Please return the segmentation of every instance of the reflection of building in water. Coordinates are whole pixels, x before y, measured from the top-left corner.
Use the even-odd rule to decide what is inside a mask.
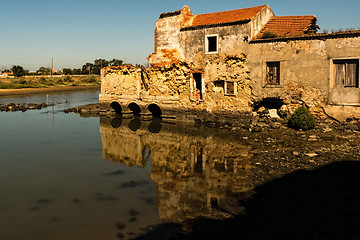
[[[238,201],[246,198],[251,186],[249,157],[250,146],[245,146],[238,142],[234,142],[202,132],[198,129],[180,128],[176,126],[163,126],[161,132],[154,134],[150,132],[143,126],[135,132],[126,126],[125,122],[120,126],[113,127],[110,123],[111,119],[101,119],[100,130],[102,135],[103,151],[103,157],[110,161],[119,162],[127,165],[144,167],[151,154],[152,167],[151,180],[157,184],[157,197],[160,216],[163,221],[179,223],[193,218],[204,217],[223,218],[242,211]],[[141,125],[149,125],[147,122]]]

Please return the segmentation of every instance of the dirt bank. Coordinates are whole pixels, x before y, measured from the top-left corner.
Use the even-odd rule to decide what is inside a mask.
[[[100,89],[100,86],[94,86],[88,85],[90,86],[73,86],[59,87],[39,88],[33,88],[13,89],[0,89],[0,96],[22,95],[32,94],[45,93],[61,92],[68,91],[75,91],[93,89]]]

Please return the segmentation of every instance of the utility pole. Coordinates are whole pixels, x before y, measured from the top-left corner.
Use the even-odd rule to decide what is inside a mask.
[[[53,77],[53,57],[52,59],[51,72],[51,77]]]

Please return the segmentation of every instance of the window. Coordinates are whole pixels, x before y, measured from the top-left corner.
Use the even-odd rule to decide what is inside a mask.
[[[218,36],[217,34],[215,35],[209,35],[205,36],[205,52],[209,54],[216,53],[218,53]]]
[[[268,85],[280,85],[280,62],[266,62],[267,66],[266,83]]]
[[[336,87],[351,87],[355,88],[359,87],[359,60],[354,59],[350,59],[348,60],[335,60],[333,61],[334,67],[334,82]]]
[[[216,80],[218,81],[214,81],[214,83],[215,87],[222,88],[224,93],[224,95],[236,95],[236,82],[233,82],[221,80]]]
[[[234,95],[235,93],[235,86],[234,88],[235,83],[233,82],[226,82],[226,85],[225,94],[230,95]]]

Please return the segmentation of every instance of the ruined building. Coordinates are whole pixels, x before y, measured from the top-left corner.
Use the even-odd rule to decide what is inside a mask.
[[[257,103],[266,102],[280,103],[281,111],[290,112],[301,104],[305,104],[320,117],[327,115],[343,120],[347,117],[360,117],[359,61],[360,55],[360,30],[355,30],[331,33],[317,33],[316,16],[276,16],[268,5],[214,13],[194,15],[186,5],[178,11],[161,14],[156,24],[155,33],[155,51],[148,58],[151,68],[147,69],[136,68],[131,66],[109,67],[102,69],[102,80],[100,102],[109,105],[119,113],[132,111],[134,114],[151,113],[156,116],[182,113],[183,119],[195,116],[213,117],[231,121],[230,115],[240,120],[253,111]]]

